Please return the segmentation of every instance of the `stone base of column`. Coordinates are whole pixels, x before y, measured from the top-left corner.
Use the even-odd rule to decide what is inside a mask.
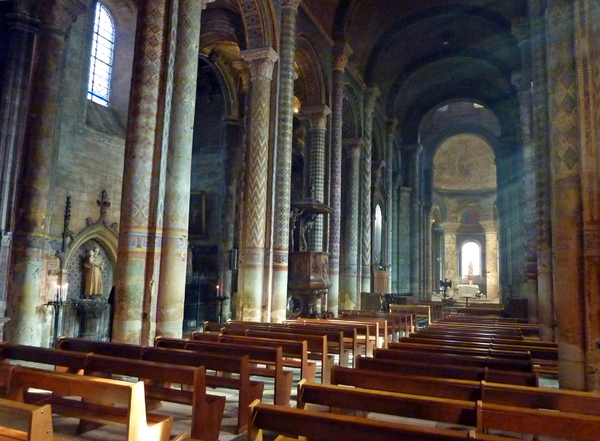
[[[236,303],[235,307],[237,320],[257,321],[261,321],[262,315],[262,298],[264,270],[264,249],[251,249],[242,251],[239,274],[238,287],[238,291],[236,294]]]
[[[335,261],[332,265],[332,261],[330,259],[330,272],[329,276],[331,285],[328,291],[327,306],[328,311],[334,314],[334,318],[338,316],[339,304],[339,270],[336,268],[339,268],[339,262]]]
[[[358,276],[355,269],[353,274],[349,274],[342,272],[339,279],[339,310],[354,310],[358,309],[359,305],[357,289],[358,283]]]
[[[143,318],[143,302],[145,279],[145,260],[128,258],[125,258],[126,265],[117,265],[117,269],[115,289],[115,308],[112,335],[112,340],[116,342],[136,344],[141,344],[143,319],[147,322],[149,318]]]
[[[273,291],[271,307],[271,322],[276,323],[280,323],[286,319],[287,305],[288,279],[288,266],[279,266],[275,263],[274,267],[273,280]]]

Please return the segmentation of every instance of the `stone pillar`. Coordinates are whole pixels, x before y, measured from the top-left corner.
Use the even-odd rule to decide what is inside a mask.
[[[444,279],[447,279],[452,282],[452,288],[450,292],[455,289],[459,281],[458,276],[457,240],[456,234],[460,225],[458,223],[448,222],[442,222],[441,227],[444,233],[444,268],[443,275]]]
[[[325,180],[325,141],[327,117],[330,113],[329,107],[323,105],[304,108],[302,112],[308,116],[310,123],[309,135],[310,143],[310,151],[308,177],[312,193],[310,196],[320,202],[324,202]],[[323,250],[323,235],[324,215],[319,215],[316,219],[313,229],[309,231],[308,250],[322,252]]]
[[[168,160],[166,180],[160,278],[158,289],[156,331],[157,335],[177,337],[182,336],[187,262],[189,208],[194,118],[195,112],[200,26],[202,3],[195,0],[179,0],[177,27],[177,42],[174,67],[173,100],[178,105],[171,107],[170,120]]]
[[[291,188],[290,184],[292,156],[294,82],[295,70],[294,66],[296,43],[296,23],[299,5],[302,0],[283,0],[281,4],[281,42],[279,67],[278,126],[275,198],[275,215],[273,241],[273,287],[271,307],[271,321],[280,322],[286,318],[286,313],[288,277],[289,231],[290,199]]]
[[[433,275],[432,246],[433,248],[432,239],[432,230],[433,220],[431,216],[432,214],[432,205],[428,205],[424,207],[423,217],[424,239],[423,255],[424,253],[423,266],[424,279],[423,300],[431,300],[433,289]]]
[[[386,156],[385,183],[387,197],[385,207],[385,254],[383,259],[382,257],[384,267],[388,273],[388,292],[392,292],[392,288],[394,273],[392,266],[393,265],[394,227],[394,221],[395,187],[393,178],[394,172],[394,154],[397,119],[388,119],[386,128],[387,134]]]
[[[421,160],[420,156],[423,148],[419,145],[404,148],[411,153],[410,164],[410,176],[412,188],[410,206],[410,243],[411,247],[410,252],[410,291],[414,296],[414,300],[418,300],[422,297],[421,288],[421,248],[422,240],[421,209],[420,191],[421,167]]]
[[[156,199],[156,176],[160,174],[160,154],[156,153],[162,150],[162,107],[165,101],[162,86],[165,80],[167,43],[168,0],[149,0],[142,3],[138,9],[137,26],[129,107],[129,115],[125,147],[125,158],[122,191],[118,262],[115,278],[115,307],[112,339],[116,341],[140,344],[144,325],[144,332],[149,334],[148,325],[151,321],[150,312],[155,283],[155,250],[160,247],[160,232],[156,230],[156,220],[149,215],[155,209],[151,205]]]
[[[398,292],[403,293],[407,293],[411,291],[411,250],[412,246],[411,237],[411,230],[410,226],[412,189],[409,187],[400,187],[398,239],[399,253],[398,264],[399,268],[398,275]]]
[[[499,296],[499,285],[498,262],[498,231],[497,222],[493,220],[486,221],[479,221],[485,232],[485,259],[486,281],[486,294],[488,300],[496,300]]]
[[[25,154],[20,182],[28,182],[20,190],[14,231],[12,277],[9,288],[11,322],[7,323],[7,336],[13,343],[41,345],[41,318],[38,309],[43,300],[43,283],[47,270],[44,257],[49,229],[48,217],[50,197],[55,168],[54,160],[59,122],[60,93],[67,36],[67,31],[78,15],[85,12],[85,7],[79,0],[49,0],[36,4],[41,23],[35,57],[35,65],[31,79],[31,92],[24,138]]]
[[[577,70],[575,56],[573,20],[573,2],[565,0],[548,0],[546,12],[550,139],[552,178],[552,236],[554,263],[554,296],[557,325],[557,338],[559,346],[559,380],[561,387],[582,390],[586,389],[585,338],[585,317],[583,307],[582,254],[581,243],[582,224],[581,161],[579,156],[580,130],[577,119]]]
[[[372,213],[371,200],[371,195],[372,181],[371,177],[372,163],[372,135],[374,107],[380,91],[376,88],[368,88],[365,93],[364,102],[365,107],[364,140],[364,144],[361,157],[361,255],[361,272],[362,288],[362,292],[371,292],[371,275],[372,271],[371,262],[371,241],[372,237],[371,226]],[[360,302],[357,306],[360,308]]]
[[[268,165],[269,147],[269,127],[271,92],[271,83],[274,64],[279,56],[271,47],[242,51],[242,58],[250,64],[251,74],[251,82],[249,143],[247,152],[246,187],[242,222],[243,226],[240,256],[240,264],[236,305],[236,317],[241,320],[260,321],[262,316],[263,283],[267,208]]]
[[[8,275],[10,262],[12,237],[14,227],[16,205],[17,189],[22,151],[24,127],[26,119],[26,112],[30,86],[30,77],[35,37],[39,28],[39,20],[33,18],[31,9],[25,2],[15,2],[14,12],[7,15],[7,19],[9,30],[9,39],[8,56],[4,72],[3,91],[0,101],[0,133],[4,134],[0,138],[0,340],[2,340],[3,326],[6,319],[4,316],[7,304]]]
[[[533,136],[535,147],[536,175],[536,213],[538,237],[537,248],[537,270],[538,316],[541,340],[553,341],[555,324],[554,313],[554,303],[552,291],[552,278],[551,209],[551,175],[549,142],[548,99],[546,63],[545,19],[544,21],[545,5],[541,0],[532,0],[528,3],[529,7],[532,60],[532,76]]]
[[[401,197],[400,190],[401,179],[399,175],[393,180],[392,211],[391,219],[393,235],[392,248],[391,271],[391,292],[396,293],[400,292],[399,288],[400,270],[400,244],[401,240],[400,231],[400,201]]]
[[[339,275],[340,267],[341,207],[342,159],[342,110],[343,102],[344,70],[352,51],[345,41],[338,41],[333,48],[332,97],[332,113],[331,128],[332,126],[330,177],[330,203],[333,210],[330,216],[329,229],[329,247],[330,277],[331,285],[328,296],[328,310],[333,312],[336,317],[338,312],[340,281]]]
[[[522,216],[524,228],[524,240],[525,262],[522,295],[528,299],[528,311],[530,322],[538,323],[537,272],[537,243],[536,200],[536,149],[532,135],[532,111],[531,88],[532,75],[531,70],[531,45],[528,22],[522,19],[512,21],[512,31],[517,40],[521,54],[521,73],[513,78],[513,83],[518,92],[519,108],[523,154],[523,164],[522,183],[523,193]]]
[[[359,242],[359,207],[361,150],[363,146],[362,140],[358,139],[344,140],[344,148],[346,152],[344,180],[345,195],[344,202],[344,219],[342,237],[342,249],[340,267],[340,283],[339,287],[340,297],[339,307],[343,310],[359,308],[358,276],[360,262],[358,252]]]
[[[223,218],[221,223],[219,272],[221,279],[223,297],[228,297],[220,302],[220,315],[223,322],[231,318],[231,302],[233,291],[233,275],[237,262],[237,248],[234,252],[237,188],[236,174],[242,163],[242,150],[243,126],[240,119],[233,117],[229,117],[224,120],[224,146],[227,150],[227,158],[225,168],[225,178]]]

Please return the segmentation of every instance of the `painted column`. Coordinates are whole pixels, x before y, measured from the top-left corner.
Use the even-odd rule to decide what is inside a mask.
[[[397,123],[397,119],[388,119],[386,129],[387,134],[386,157],[385,184],[386,189],[385,222],[386,227],[385,234],[385,258],[383,259],[384,267],[388,273],[388,292],[392,292],[393,278],[395,277],[393,269],[393,254],[394,220],[395,189],[393,177],[394,173],[394,155],[395,139]]]
[[[512,33],[516,37],[521,54],[521,70],[520,75],[513,78],[513,84],[518,92],[522,147],[523,151],[523,167],[522,180],[523,194],[522,215],[524,227],[524,240],[525,262],[522,295],[528,299],[528,311],[530,322],[538,323],[537,272],[537,243],[536,200],[536,173],[535,145],[532,136],[532,116],[531,83],[532,79],[531,66],[531,45],[528,22],[522,19],[512,21]]]
[[[168,159],[164,211],[160,279],[158,289],[156,331],[157,335],[173,337],[182,337],[187,261],[189,209],[194,118],[195,112],[201,12],[203,3],[196,0],[179,0],[177,27],[177,43],[175,56],[173,90],[172,99],[178,105],[171,107],[170,118]]]
[[[47,272],[44,257],[49,230],[48,219],[50,196],[55,168],[54,160],[59,122],[60,90],[63,77],[63,67],[68,29],[78,15],[85,12],[86,8],[79,0],[47,0],[36,5],[41,23],[35,57],[35,65],[31,80],[30,100],[23,143],[25,151],[21,180],[29,184],[20,188],[16,217],[12,252],[14,256],[9,289],[10,304],[9,308],[11,320],[7,325],[7,336],[13,343],[41,345],[41,318],[38,309],[43,300],[43,281]]]
[[[450,293],[455,290],[458,283],[458,269],[457,246],[457,238],[456,234],[460,225],[458,223],[450,222],[442,222],[441,227],[444,233],[444,269],[443,273],[444,279],[447,279],[452,282],[452,287],[449,292]]]
[[[371,241],[372,237],[371,224],[372,214],[371,199],[372,178],[371,180],[372,160],[372,135],[374,106],[379,93],[378,88],[367,88],[364,98],[365,112],[364,133],[363,137],[364,141],[361,158],[361,269],[362,292],[371,292],[371,277],[372,272],[371,257]],[[357,306],[360,308],[360,302]]]
[[[329,246],[330,278],[331,284],[328,295],[328,309],[337,317],[339,302],[340,278],[340,253],[341,219],[342,147],[342,112],[343,100],[344,72],[348,59],[352,52],[346,41],[338,41],[333,48],[332,97],[332,113],[331,128],[332,126],[330,177],[330,200],[332,211],[329,221]]]
[[[563,388],[582,390],[586,389],[585,340],[585,317],[582,303],[583,297],[581,232],[582,228],[581,160],[579,154],[580,135],[578,123],[577,81],[578,75],[575,57],[573,19],[573,2],[566,0],[548,0],[546,9],[547,31],[547,47],[551,165],[552,171],[552,231],[554,280],[553,281],[557,331],[556,335],[559,346],[559,382]]]
[[[164,81],[168,38],[166,32],[169,0],[149,0],[141,3],[138,11],[128,123],[125,147],[125,156],[122,191],[118,263],[115,276],[115,307],[112,337],[114,341],[139,344],[142,339],[142,323],[150,323],[149,311],[155,284],[154,273],[155,267],[153,249],[161,245],[157,242],[159,231],[150,231],[151,223],[156,227],[156,219],[151,219],[152,203],[156,196],[154,186],[157,173],[156,152],[162,149],[162,124],[159,120],[162,114],[159,110],[163,104],[162,85]]]
[[[551,177],[549,139],[548,102],[545,28],[544,26],[545,2],[538,0],[532,0],[528,2],[529,9],[532,59],[532,124],[532,136],[535,144],[536,178],[536,213],[538,237],[537,248],[537,270],[538,316],[540,331],[540,338],[547,341],[553,341],[555,324],[554,315],[554,304],[552,291],[551,214]]]
[[[271,321],[280,322],[286,318],[288,271],[290,199],[291,190],[290,186],[293,130],[293,107],[295,70],[294,66],[296,43],[296,23],[299,5],[302,0],[283,0],[281,4],[281,33],[279,70],[277,154],[275,196],[275,215],[273,239],[273,283],[271,307]]]
[[[487,221],[479,221],[485,232],[485,258],[486,280],[486,294],[488,300],[496,300],[499,296],[498,258],[498,231],[497,222],[493,220],[489,220]]]
[[[271,96],[271,83],[274,64],[278,57],[276,52],[271,48],[261,48],[242,51],[241,57],[250,64],[251,74],[251,82],[249,143],[247,152],[246,185],[243,218],[243,227],[240,256],[240,264],[235,316],[241,320],[260,321],[262,314],[263,282],[264,268],[268,173],[270,100]]]
[[[404,148],[411,153],[410,165],[411,185],[412,188],[410,206],[410,242],[411,246],[410,255],[410,292],[412,292],[415,300],[421,299],[421,242],[422,238],[421,213],[420,188],[420,179],[421,175],[420,170],[420,155],[423,149],[421,145],[417,145]]]
[[[329,107],[323,105],[304,108],[302,112],[308,116],[310,124],[310,148],[308,180],[313,192],[310,196],[320,202],[324,202],[325,180],[325,141],[327,117],[330,113]],[[322,252],[323,250],[323,235],[324,215],[319,215],[316,219],[313,229],[309,231],[308,250]]]
[[[18,179],[20,167],[19,160],[22,154],[23,138],[27,104],[29,97],[31,71],[35,37],[39,29],[39,21],[32,16],[33,12],[29,2],[14,1],[13,13],[7,14],[7,22],[9,29],[9,40],[8,55],[4,72],[3,91],[0,102],[0,133],[4,134],[0,138],[0,340],[2,340],[3,326],[6,319],[4,316],[7,304],[8,273],[10,261],[12,238],[14,228]]]
[[[339,289],[340,297],[339,308],[343,310],[359,309],[358,275],[360,262],[358,252],[359,242],[360,184],[361,151],[363,147],[363,141],[359,139],[344,140],[345,158],[344,174],[345,202],[343,211],[344,215],[342,238],[342,248],[340,266],[340,278]]]

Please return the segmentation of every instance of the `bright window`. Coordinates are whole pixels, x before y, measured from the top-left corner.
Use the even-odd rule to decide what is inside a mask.
[[[470,275],[475,276],[481,275],[481,249],[480,245],[473,241],[465,242],[462,248],[462,264],[461,273],[463,277]]]
[[[115,36],[115,29],[112,17],[106,8],[101,3],[97,2],[96,6],[92,47],[90,61],[90,72],[88,86],[88,99],[104,106],[108,105],[112,72],[113,57]]]

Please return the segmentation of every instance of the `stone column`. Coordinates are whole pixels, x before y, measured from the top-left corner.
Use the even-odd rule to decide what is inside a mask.
[[[379,95],[379,90],[376,88],[368,88],[365,93],[364,102],[365,107],[364,142],[361,158],[361,243],[362,292],[371,292],[371,275],[372,271],[371,262],[371,241],[372,237],[371,226],[372,211],[371,202],[371,192],[372,184],[371,180],[372,158],[372,133],[374,108],[376,100]],[[360,308],[360,302],[357,306]]]
[[[400,190],[401,179],[398,175],[393,181],[392,210],[392,214],[391,218],[393,235],[392,248],[391,271],[391,292],[396,293],[400,292],[399,288],[400,270],[400,244],[401,240],[400,231],[400,201],[401,197]]]
[[[411,153],[410,164],[410,174],[412,193],[411,191],[410,212],[410,242],[411,246],[410,255],[410,291],[413,293],[415,301],[421,299],[421,240],[422,236],[421,217],[420,184],[420,177],[421,179],[420,166],[421,162],[420,157],[423,148],[419,145],[404,148]]]
[[[35,38],[39,28],[39,21],[32,16],[33,12],[28,2],[16,2],[12,13],[6,15],[9,31],[9,40],[8,55],[4,72],[3,91],[0,101],[0,133],[4,134],[0,138],[0,340],[2,340],[3,327],[5,320],[4,316],[7,304],[8,273],[10,261],[12,237],[14,227],[16,204],[17,190],[23,141],[23,129],[26,119],[26,111],[30,87],[30,76]]]
[[[573,2],[565,0],[548,0],[546,9],[550,139],[552,178],[552,236],[554,263],[554,296],[557,325],[557,338],[559,346],[559,380],[561,387],[582,390],[586,389],[585,340],[585,318],[582,301],[583,286],[581,262],[583,258],[581,246],[582,223],[581,162],[579,154],[580,132],[577,117],[577,72],[575,56],[573,20]]]
[[[433,224],[431,215],[432,209],[431,204],[424,207],[423,217],[424,239],[423,255],[424,253],[423,266],[424,279],[423,300],[431,300],[433,289],[433,284],[432,245],[433,247],[432,240],[432,224]]]
[[[551,175],[549,140],[548,102],[545,29],[544,25],[545,3],[540,0],[532,0],[528,2],[529,8],[532,61],[532,76],[533,86],[532,90],[533,122],[532,134],[535,146],[536,176],[536,213],[538,237],[537,248],[537,271],[538,315],[541,339],[548,341],[554,341],[554,303],[552,295],[552,280],[551,207]]]
[[[344,219],[342,237],[342,249],[340,265],[340,283],[339,287],[340,297],[339,307],[343,310],[359,309],[358,275],[360,262],[358,252],[359,242],[359,207],[361,150],[364,146],[361,139],[349,139],[344,141],[344,148],[346,152],[344,180],[345,195],[344,202]]]
[[[310,196],[320,202],[324,202],[325,180],[325,141],[327,117],[330,113],[329,107],[323,105],[304,108],[303,113],[307,115],[310,123],[309,135],[310,143],[310,149],[308,179],[310,184],[312,194]],[[324,215],[319,215],[316,219],[313,229],[309,233],[308,247],[310,251],[323,251],[323,233]]]
[[[485,232],[485,259],[486,281],[486,294],[488,300],[494,300],[499,297],[499,286],[498,263],[498,231],[497,222],[493,220],[486,221],[479,221]]]
[[[286,318],[289,241],[290,185],[292,154],[294,79],[295,74],[296,24],[298,9],[301,0],[283,0],[281,4],[281,42],[279,67],[278,126],[275,198],[275,215],[273,239],[273,287],[271,307],[271,321],[280,322]]]
[[[528,299],[528,311],[530,322],[538,323],[537,272],[537,243],[536,200],[536,149],[532,135],[532,111],[531,88],[532,75],[531,70],[531,45],[528,22],[524,19],[513,20],[512,27],[512,32],[517,40],[521,54],[521,73],[513,78],[513,83],[518,92],[522,147],[523,151],[523,168],[522,179],[523,195],[522,214],[524,229],[524,240],[525,262],[522,295]]]
[[[240,169],[242,162],[242,151],[243,125],[240,119],[233,117],[229,117],[224,120],[224,146],[227,150],[227,159],[225,167],[225,177],[226,181],[223,195],[224,201],[223,216],[221,230],[219,272],[221,276],[222,292],[223,296],[228,298],[221,301],[220,314],[223,322],[231,318],[231,302],[233,290],[233,275],[237,261],[237,250],[234,251],[237,186],[236,172]]]
[[[162,149],[162,108],[164,97],[162,87],[165,80],[167,43],[168,0],[149,0],[140,4],[138,11],[136,38],[134,53],[132,82],[130,95],[128,124],[125,147],[125,157],[122,190],[118,262],[115,278],[115,307],[112,339],[116,341],[140,344],[142,337],[142,325],[146,322],[146,329],[151,321],[149,315],[155,283],[155,249],[160,246],[156,220],[149,215],[155,210],[151,205],[156,197],[156,176],[160,174],[160,156],[156,152]]]
[[[399,267],[398,274],[398,292],[403,293],[407,293],[411,291],[411,250],[412,246],[411,237],[411,230],[410,226],[412,189],[409,187],[400,187],[399,215],[398,241],[399,251],[398,265]]]
[[[187,261],[189,209],[194,118],[195,112],[201,12],[203,3],[196,0],[179,0],[177,27],[177,43],[175,56],[173,90],[173,100],[178,105],[171,107],[170,120],[168,162],[166,180],[160,278],[158,289],[156,331],[157,335],[173,337],[182,337]]]
[[[444,279],[447,279],[452,282],[452,288],[450,292],[456,289],[456,287],[459,281],[458,276],[457,242],[456,234],[460,225],[458,223],[450,222],[442,222],[441,227],[444,233],[444,268],[443,275]]]
[[[330,186],[330,201],[333,211],[330,216],[329,250],[330,276],[331,285],[328,296],[328,310],[332,312],[337,316],[338,310],[340,282],[339,276],[340,264],[341,209],[342,157],[342,110],[343,102],[344,70],[352,51],[345,41],[338,41],[333,48],[332,97],[332,118],[331,122],[332,132],[331,143]]]
[[[242,58],[250,64],[251,74],[251,82],[249,143],[247,152],[246,187],[242,222],[243,226],[240,257],[240,264],[236,305],[236,318],[243,320],[260,321],[262,314],[263,285],[267,204],[269,140],[269,127],[271,92],[271,83],[274,64],[278,57],[276,52],[270,47],[242,51]]]
[[[25,153],[21,179],[28,184],[20,189],[14,232],[12,278],[9,288],[11,322],[7,323],[7,336],[14,343],[41,345],[41,318],[38,309],[43,300],[43,282],[47,273],[44,258],[49,230],[48,213],[55,167],[54,160],[59,122],[60,93],[68,29],[78,15],[85,12],[85,7],[79,0],[48,0],[36,4],[41,22],[31,82],[31,92],[24,138]]]
[[[385,207],[385,258],[382,259],[384,267],[388,273],[388,292],[392,292],[392,281],[394,277],[394,272],[392,267],[393,263],[393,244],[394,230],[393,226],[395,221],[393,208],[395,203],[395,188],[393,179],[394,171],[394,156],[395,140],[397,123],[397,119],[388,119],[386,128],[387,134],[386,156],[385,183],[387,197]]]

